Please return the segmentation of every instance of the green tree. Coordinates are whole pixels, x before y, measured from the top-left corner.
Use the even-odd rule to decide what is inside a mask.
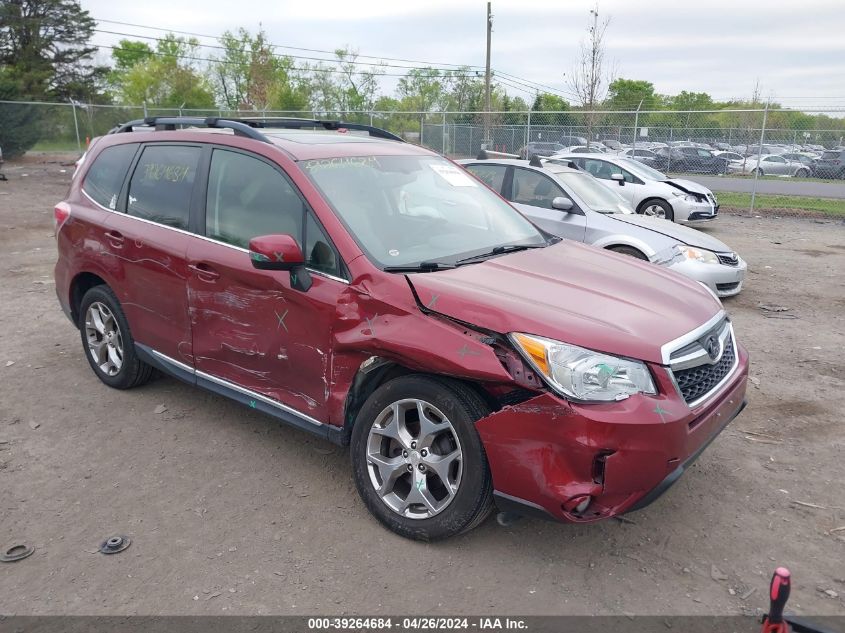
[[[34,99],[62,99],[74,98],[91,101],[99,99],[101,85],[107,69],[92,62],[92,55],[97,49],[89,44],[96,23],[76,0],[3,0],[0,4],[0,66],[5,68],[10,79],[16,82],[22,95]]]
[[[404,110],[418,112],[431,112],[443,110],[449,101],[449,90],[450,76],[444,74],[439,69],[429,68],[410,69],[398,82],[396,91],[402,102]]]
[[[303,77],[295,72],[292,57],[275,55],[264,31],[260,28],[255,36],[241,27],[236,34],[225,31],[219,40],[225,51],[209,68],[209,76],[219,103],[233,110],[260,110],[275,109],[288,110],[305,109],[308,105],[308,86]]]
[[[0,107],[0,146],[3,150],[5,158],[14,158],[21,155],[39,140],[40,133],[39,126],[41,115],[39,108],[25,105],[2,103]],[[0,68],[0,101],[14,101],[23,99],[18,80],[12,77],[10,72],[6,69]]]
[[[560,96],[544,92],[536,95],[531,107],[531,111],[555,112],[570,110],[570,106],[568,102]]]
[[[165,108],[215,108],[215,103],[212,88],[196,64],[199,42],[194,38],[187,39],[168,33],[162,40],[158,41],[152,56],[135,63],[124,72],[114,74],[118,94],[124,103],[137,104],[146,103]]]
[[[613,81],[608,88],[608,96],[604,104],[604,108],[615,110],[636,110],[641,102],[641,110],[645,111],[658,109],[662,103],[652,83],[644,80],[632,80],[619,78]]]
[[[138,63],[153,57],[154,53],[151,47],[145,42],[122,39],[117,46],[112,51],[112,58],[114,62],[114,72],[121,73],[128,71]]]
[[[667,106],[675,110],[711,110],[717,106],[709,94],[702,92],[694,92],[682,91],[677,95],[666,98]]]

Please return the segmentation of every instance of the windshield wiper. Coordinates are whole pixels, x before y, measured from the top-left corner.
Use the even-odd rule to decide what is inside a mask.
[[[543,248],[549,245],[547,242],[542,244],[524,245],[503,245],[497,246],[488,252],[483,253],[458,260],[455,263],[459,266],[465,264],[483,260],[498,255],[536,248]]]
[[[431,272],[455,268],[455,264],[431,261],[425,261],[418,264],[390,266],[386,266],[382,269],[386,272]]]

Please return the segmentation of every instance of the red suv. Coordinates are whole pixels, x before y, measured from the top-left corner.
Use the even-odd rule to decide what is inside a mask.
[[[666,490],[743,407],[749,359],[719,301],[702,285],[654,265],[547,235],[463,169],[437,155],[370,126],[299,120],[158,119],[132,122],[95,141],[81,163],[66,199],[54,209],[59,256],[55,271],[57,295],[64,311],[78,328],[91,369],[108,386],[123,389],[146,383],[155,369],[223,395],[351,449],[352,475],[365,505],[385,526],[406,537],[428,540],[457,534],[478,525],[493,509],[587,523],[641,508]]]

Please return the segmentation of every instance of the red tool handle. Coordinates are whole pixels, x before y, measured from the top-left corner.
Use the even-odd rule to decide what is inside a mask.
[[[783,622],[783,611],[790,593],[791,577],[790,571],[784,567],[779,567],[775,571],[770,584],[770,607],[768,617],[768,624],[779,624]]]
[[[763,618],[762,633],[789,633],[790,628],[783,618],[783,611],[790,593],[791,577],[789,570],[784,567],[779,567],[775,571],[771,581],[769,594],[770,600],[770,606],[768,614]]]

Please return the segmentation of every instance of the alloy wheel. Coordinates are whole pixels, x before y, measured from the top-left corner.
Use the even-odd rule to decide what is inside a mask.
[[[85,332],[89,353],[100,370],[108,376],[114,376],[119,373],[123,365],[124,350],[121,332],[113,313],[106,305],[100,302],[93,302],[87,309],[85,317]]]
[[[644,208],[643,213],[644,215],[649,216],[665,219],[666,216],[665,209],[661,206],[657,204],[650,204]]]
[[[429,403],[418,399],[406,399],[395,402],[384,409],[374,421],[367,438],[367,466],[371,483],[384,504],[399,515],[414,519],[427,519],[439,514],[453,501],[461,482],[463,459],[460,442],[452,424],[441,411]]]

